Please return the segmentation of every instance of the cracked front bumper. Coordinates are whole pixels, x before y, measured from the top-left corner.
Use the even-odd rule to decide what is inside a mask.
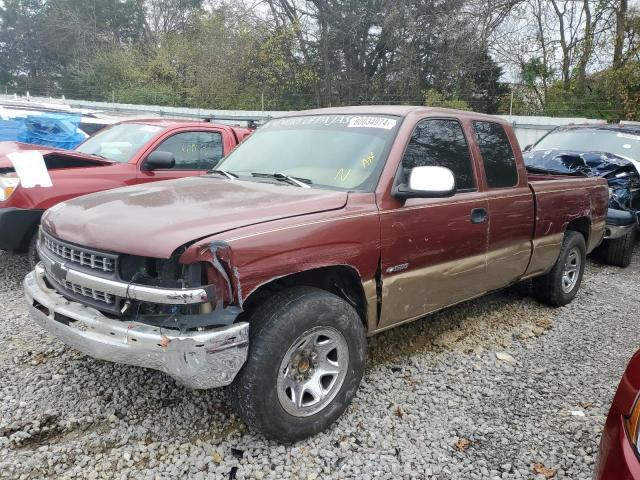
[[[604,240],[611,240],[623,237],[638,227],[638,219],[637,214],[624,210],[609,208],[607,214]]]
[[[43,266],[38,265],[35,270],[27,275],[23,283],[31,318],[43,328],[59,338],[66,344],[92,357],[113,362],[155,369],[166,373],[188,388],[205,389],[220,387],[230,384],[246,360],[249,343],[249,323],[240,323],[208,331],[183,333],[135,322],[125,322],[107,317],[95,309],[67,300],[45,283]]]

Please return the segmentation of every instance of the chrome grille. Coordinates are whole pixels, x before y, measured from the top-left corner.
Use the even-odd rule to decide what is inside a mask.
[[[92,298],[97,301],[103,302],[108,304],[112,304],[115,302],[115,298],[113,295],[100,291],[69,282],[65,280],[65,288],[77,294]]]
[[[117,300],[115,296],[102,291],[87,287],[64,280],[60,280],[47,274],[47,279],[51,282],[55,283],[59,288],[60,293],[64,293],[60,290],[66,290],[75,294],[90,298],[98,302],[101,302],[106,304],[113,308]]]
[[[115,269],[115,259],[102,255],[86,251],[80,248],[66,245],[59,242],[45,234],[42,237],[43,242],[48,251],[64,259],[76,264],[109,273],[113,273]]]

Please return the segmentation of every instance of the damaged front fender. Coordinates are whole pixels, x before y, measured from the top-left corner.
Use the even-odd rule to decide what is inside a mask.
[[[217,292],[223,296],[217,299],[216,308],[234,306],[242,308],[242,292],[239,273],[234,264],[234,260],[233,251],[230,245],[226,242],[218,240],[214,240],[204,244],[200,244],[187,249],[180,258],[180,262],[184,264],[191,264],[197,262],[205,262],[209,267],[207,270],[207,277],[208,283],[217,286]]]

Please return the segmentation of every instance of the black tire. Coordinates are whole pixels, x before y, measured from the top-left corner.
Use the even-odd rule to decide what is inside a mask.
[[[630,265],[635,244],[636,236],[636,230],[635,228],[623,236],[615,239],[605,240],[599,250],[599,256],[601,261],[606,264],[624,268]]]
[[[580,233],[573,231],[567,231],[565,235],[558,259],[552,269],[547,274],[534,278],[532,284],[532,291],[534,298],[541,302],[555,307],[559,307],[570,303],[576,295],[581,283],[584,271],[586,260],[586,252],[585,239]],[[570,256],[575,254],[578,258],[575,281],[566,286],[563,282],[563,276],[565,268]]]
[[[353,307],[341,298],[326,291],[311,287],[295,287],[277,293],[263,304],[257,307],[250,316],[250,343],[248,359],[234,381],[227,389],[227,395],[234,409],[247,425],[270,439],[285,443],[293,443],[323,431],[338,419],[351,402],[358,388],[365,369],[367,354],[366,332],[360,317]],[[317,328],[327,328],[340,333],[346,342],[348,354],[343,349],[343,358],[348,358],[348,363],[342,371],[344,376],[341,385],[335,382],[332,395],[327,395],[327,404],[320,410],[308,416],[295,416],[287,411],[278,394],[279,378],[284,357],[299,343],[301,337]]]
[[[37,264],[40,260],[37,250],[38,231],[36,231],[29,240],[27,251],[28,260],[30,265],[33,270]]]

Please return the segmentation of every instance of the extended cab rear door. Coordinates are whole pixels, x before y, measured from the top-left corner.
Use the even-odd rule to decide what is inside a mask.
[[[139,162],[139,178],[143,181],[154,181],[192,176],[201,174],[215,167],[225,153],[224,141],[226,132],[218,129],[177,129],[170,132],[145,153]],[[144,163],[147,157],[154,151],[171,152],[175,159],[175,166],[170,169],[145,170]]]
[[[524,274],[530,261],[534,223],[534,203],[533,194],[529,186],[522,157],[512,130],[497,122],[482,120],[470,120],[471,128],[476,138],[476,144],[483,168],[482,181],[489,205],[488,217],[489,235],[488,241],[486,286],[489,291],[503,287],[520,279]]]
[[[485,193],[481,192],[475,167],[463,125],[456,118],[424,118],[416,123],[396,174],[396,183],[405,183],[412,168],[419,166],[443,166],[452,170],[456,179],[457,193],[450,198],[413,198],[402,202],[392,198],[380,206],[382,299],[379,329],[418,317],[441,308],[485,293],[487,237],[488,233],[488,204]]]

